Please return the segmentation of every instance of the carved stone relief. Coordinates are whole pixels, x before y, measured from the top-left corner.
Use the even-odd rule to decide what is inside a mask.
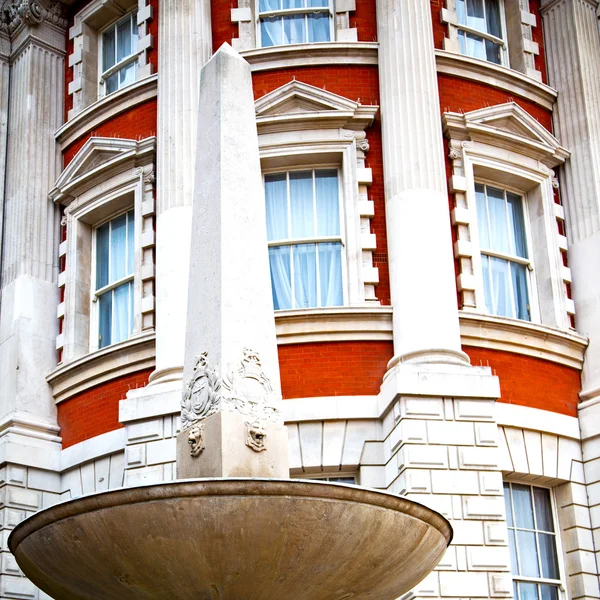
[[[64,9],[60,2],[53,2],[47,6],[39,0],[21,0],[15,3],[5,4],[0,13],[0,30],[5,32],[11,34],[22,24],[33,26],[40,24],[45,20],[59,27],[66,28],[68,22],[64,17]]]
[[[264,373],[258,353],[250,348],[244,348],[242,358],[238,367],[233,369],[222,379],[218,376],[216,369],[209,364],[207,352],[203,352],[196,360],[192,375],[183,394],[181,408],[182,429],[190,428],[198,422],[220,410],[238,412],[255,420],[266,420],[278,422],[282,419],[277,405],[278,399],[274,392],[268,376]]]
[[[190,429],[188,437],[188,442],[190,446],[190,455],[193,457],[198,457],[202,452],[205,448],[205,439],[204,435],[205,431],[204,425],[201,423],[197,423]]]
[[[266,450],[266,430],[260,422],[256,421],[257,422],[246,422],[246,445],[256,452],[258,452]]]

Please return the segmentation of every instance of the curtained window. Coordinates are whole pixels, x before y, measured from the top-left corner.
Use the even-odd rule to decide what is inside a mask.
[[[488,61],[497,64],[505,64],[506,47],[501,0],[456,0],[456,8],[458,24],[458,37],[462,54]]]
[[[262,47],[320,42],[327,42],[331,40],[332,15],[330,4],[330,0],[258,0],[259,8],[259,22],[260,38]]]
[[[103,95],[107,95],[135,82],[136,76],[138,53],[138,35],[137,12],[133,12],[110,26],[102,32],[101,41],[101,72],[100,82]]]
[[[553,515],[550,490],[544,488],[514,483],[504,483],[504,491],[515,600],[558,600],[561,583],[559,571],[556,532]]]
[[[511,192],[476,182],[475,187],[484,294],[487,311],[491,314],[531,321],[529,285],[529,272],[531,265],[528,255],[524,215],[523,198]]]
[[[340,230],[340,204],[337,169],[295,171],[265,175],[265,194],[272,290],[275,310],[283,309],[338,306],[343,305],[342,261],[342,242]]]
[[[134,211],[131,210],[105,223],[96,229],[95,244],[96,280],[94,300],[97,304],[98,326],[98,347],[102,348],[129,338],[133,330],[133,313],[134,245]]]

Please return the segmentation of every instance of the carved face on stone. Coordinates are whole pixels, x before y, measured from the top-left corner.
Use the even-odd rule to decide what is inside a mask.
[[[205,448],[204,431],[204,425],[198,424],[192,427],[188,435],[188,443],[190,446],[190,454],[192,457],[196,457],[200,455]]]
[[[266,450],[266,431],[263,425],[259,422],[255,422],[253,423],[246,423],[246,445],[255,451],[258,452]]]

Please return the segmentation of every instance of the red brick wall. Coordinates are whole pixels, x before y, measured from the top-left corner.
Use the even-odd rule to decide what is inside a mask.
[[[377,42],[376,1],[377,0],[358,0],[356,3],[356,11],[350,13],[350,27],[357,27],[358,40],[368,42]]]
[[[443,41],[447,32],[447,26],[441,22],[441,10],[445,4],[444,0],[430,0],[430,4],[432,19],[434,43],[434,47],[437,49],[443,49]]]
[[[72,397],[58,404],[57,409],[59,426],[64,448],[107,432],[123,427],[118,420],[118,410],[119,400],[124,399],[128,390],[145,386],[152,369],[148,369],[132,374],[121,377],[94,387]]]
[[[366,341],[311,343],[279,346],[279,357],[283,399],[310,397],[354,395],[374,395],[378,393],[389,361],[393,356],[393,342]]]
[[[238,0],[211,0],[212,39],[213,47],[213,51],[217,51],[220,46],[224,43],[232,44],[232,39],[239,37],[238,25],[231,22],[231,8],[238,8]]]
[[[537,70],[541,71],[542,75],[542,81],[547,84],[547,74],[545,56],[545,52],[543,34],[542,19],[540,11],[541,0],[529,0],[530,12],[536,15],[537,22],[537,26],[532,28],[532,37],[533,41],[538,43],[540,51],[539,55],[535,57],[535,66]]]
[[[490,366],[495,374],[500,378],[501,394],[500,402],[536,408],[577,417],[578,394],[581,388],[580,374],[579,370],[541,359],[500,351],[471,347],[463,347],[464,351],[469,355],[474,366]]]
[[[93,131],[82,137],[67,147],[63,153],[63,168],[67,166],[84,144],[91,137],[111,137],[142,140],[141,139],[156,135],[157,121],[157,103],[156,99],[152,99],[136,106],[120,114],[114,118],[100,125]]]

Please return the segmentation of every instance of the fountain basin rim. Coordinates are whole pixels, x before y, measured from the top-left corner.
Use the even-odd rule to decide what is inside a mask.
[[[383,491],[346,484],[312,480],[294,479],[241,478],[213,478],[191,479],[114,489],[82,496],[59,503],[38,512],[18,524],[8,537],[8,545],[11,552],[15,554],[18,546],[25,538],[46,526],[74,516],[112,507],[143,503],[173,498],[219,496],[275,496],[316,498],[365,504],[401,512],[411,516],[430,525],[439,531],[446,539],[449,546],[453,536],[453,530],[448,520],[436,511],[414,501]]]

